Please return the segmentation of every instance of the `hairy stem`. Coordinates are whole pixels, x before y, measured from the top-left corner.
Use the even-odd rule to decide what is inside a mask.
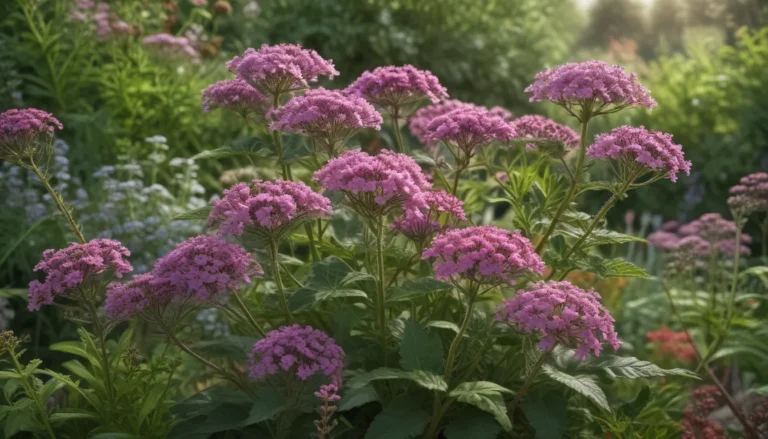
[[[79,241],[83,244],[87,242],[78,225],[72,213],[65,204],[62,198],[49,183],[47,177],[32,159],[30,162],[31,167],[46,190],[50,195],[57,207],[66,220],[70,228],[76,236]]]
[[[269,239],[269,253],[273,277],[277,287],[280,299],[285,315],[287,324],[293,320],[288,304],[285,290],[280,272],[279,262],[278,258],[279,256],[277,244],[274,239]]]

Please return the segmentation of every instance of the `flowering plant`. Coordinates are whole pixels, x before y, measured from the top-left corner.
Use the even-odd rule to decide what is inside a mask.
[[[625,126],[591,140],[587,130],[590,119],[632,107],[653,107],[654,101],[634,76],[617,67],[595,62],[571,64],[543,72],[528,89],[533,101],[550,100],[575,117],[581,132],[534,115],[515,119],[510,112],[452,101],[434,74],[411,66],[381,68],[366,73],[343,91],[309,88],[320,77],[338,75],[335,66],[315,52],[292,44],[249,49],[226,65],[235,78],[213,85],[202,94],[203,111],[222,108],[256,135],[247,142],[198,154],[194,161],[243,157],[254,162],[254,169],[230,176],[233,184],[208,203],[178,216],[183,221],[200,221],[202,230],[159,258],[148,272],[131,276],[128,251],[115,241],[87,240],[68,205],[33,158],[34,150],[0,137],[1,147],[15,150],[14,160],[30,162],[80,243],[44,253],[40,268],[47,276],[29,286],[30,309],[51,303],[90,313],[87,319],[71,316],[81,327],[82,344],[67,345],[70,352],[90,358],[88,366],[69,368],[88,384],[48,373],[70,391],[86,396],[83,411],[98,430],[147,437],[201,437],[230,430],[261,437],[457,438],[476,431],[477,437],[562,437],[567,429],[589,435],[622,433],[630,424],[639,436],[654,428],[626,412],[624,398],[605,391],[611,379],[699,378],[683,368],[665,369],[625,354],[611,311],[598,292],[565,279],[575,271],[601,278],[649,278],[645,270],[622,258],[602,258],[599,247],[642,240],[603,228],[607,212],[635,188],[688,172],[691,166],[671,135]],[[170,431],[152,432],[147,423],[121,420],[137,406],[125,403],[121,376],[148,366],[125,348],[131,344],[152,356],[138,331],[158,332],[161,348],[193,361],[177,372],[203,390],[173,402],[173,411],[152,410],[169,398],[168,386],[142,396],[135,416],[170,421]],[[715,254],[742,253],[741,219],[726,225],[722,218],[707,217],[658,238],[680,240],[675,249],[706,244]],[[20,371],[32,415],[54,438],[64,412],[45,409]],[[762,208],[762,176],[746,180],[733,194],[738,213]],[[229,330],[208,341],[191,327],[201,310],[220,311]],[[577,196],[588,190],[606,191],[611,198],[594,216],[574,209]],[[353,148],[352,139],[361,131],[392,130],[394,142],[378,141],[385,149]],[[404,147],[400,119],[412,114],[411,131],[431,149],[433,160]],[[611,181],[588,181],[591,160],[606,160],[617,170]],[[0,347],[17,360],[20,341],[8,334]],[[48,131],[21,126],[21,135],[50,142]],[[493,218],[493,203],[510,206],[507,218]],[[645,406],[649,397],[641,392],[632,403]],[[376,106],[391,116],[385,127]],[[540,142],[561,146],[557,155]],[[117,344],[109,338],[123,331]]]

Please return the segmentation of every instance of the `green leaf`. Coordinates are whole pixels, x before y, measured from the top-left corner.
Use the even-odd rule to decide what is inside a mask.
[[[158,409],[161,401],[165,394],[166,387],[164,383],[160,382],[151,387],[148,393],[143,394],[143,401],[138,416],[138,423],[141,424],[153,411]]]
[[[365,435],[365,439],[406,439],[413,438],[422,433],[424,429],[431,419],[430,414],[421,407],[421,402],[417,399],[410,395],[403,395],[395,399],[374,418]]]
[[[71,341],[65,341],[52,344],[49,349],[54,351],[63,352],[79,356],[91,362],[98,360],[89,354],[81,342]]]
[[[607,359],[594,364],[590,363],[589,368],[601,369],[607,373],[609,377],[614,378],[618,377],[632,379],[671,376],[678,376],[690,378],[699,379],[696,374],[688,370],[679,368],[669,369],[664,369],[650,362],[631,357],[606,356]]]
[[[653,278],[645,270],[627,261],[620,259],[613,259],[604,262],[605,272],[602,277],[606,278],[613,277],[636,278],[649,279]]]
[[[98,414],[86,410],[78,409],[62,409],[50,415],[49,419],[51,423],[61,423],[66,422],[72,420],[87,419],[94,420],[98,420],[99,418]]]
[[[244,336],[229,335],[212,340],[198,342],[192,345],[193,350],[198,351],[209,356],[227,358],[237,361],[243,361],[247,358],[247,353],[258,340],[257,338]]]
[[[285,409],[286,403],[280,394],[272,386],[264,386],[258,390],[253,397],[254,401],[247,419],[243,425],[246,426],[272,419]]]
[[[190,210],[177,215],[173,217],[173,221],[182,220],[206,220],[209,216],[213,206],[207,205],[202,207]]]
[[[33,432],[40,431],[42,426],[35,414],[35,412],[31,406],[32,401],[27,398],[13,405],[15,406],[8,412],[4,421],[5,426],[3,432],[5,437],[9,438],[20,432]]]
[[[588,375],[579,375],[573,376],[557,369],[551,365],[545,364],[542,369],[545,374],[554,380],[568,387],[591,400],[599,407],[606,411],[611,411],[607,399],[604,393],[597,383],[594,378]]]
[[[258,137],[244,139],[239,139],[233,142],[232,146],[225,146],[211,150],[201,152],[193,156],[191,160],[208,159],[216,159],[241,156],[249,156],[257,158],[265,158],[274,155],[274,148],[270,139],[269,141]]]
[[[345,389],[337,408],[340,412],[345,411],[379,400],[378,395],[373,386],[369,385],[366,385],[358,388]]]
[[[404,334],[400,346],[400,363],[404,370],[423,370],[437,373],[441,373],[443,368],[443,352],[441,340],[436,334],[430,334],[420,325],[409,320],[405,325]]]
[[[633,420],[640,414],[650,401],[651,392],[649,386],[644,386],[633,401],[621,405],[618,411],[631,420]]]
[[[460,328],[455,323],[447,321],[437,320],[427,322],[426,327],[430,328],[431,327],[442,329],[447,329],[452,331],[456,333],[460,333]],[[466,333],[465,336],[469,336]]]
[[[103,432],[105,433],[100,433],[89,437],[89,439],[141,439],[140,437],[132,434],[120,432]]]
[[[27,294],[28,290],[19,288],[20,289],[11,289],[8,288],[4,289],[0,289],[0,298],[6,299],[11,298],[17,297],[26,299]]]
[[[361,290],[345,288],[350,281],[349,277],[356,279],[361,279],[352,268],[339,258],[332,257],[325,260],[312,264],[304,286],[289,298],[289,305],[292,311],[313,307],[317,303],[328,299],[351,298],[368,299],[367,294]]]
[[[433,278],[426,277],[406,280],[402,285],[390,288],[387,293],[387,302],[395,302],[415,300],[423,297],[430,293],[450,291],[453,287],[452,284],[440,281]]]
[[[460,414],[456,417],[451,419],[443,432],[447,439],[496,439],[501,429],[499,423],[495,421],[494,417],[483,411],[472,408],[462,409]]]
[[[351,379],[349,383],[349,388],[359,388],[364,386],[373,381],[380,380],[403,379],[412,381],[422,387],[432,390],[447,391],[447,384],[444,379],[440,376],[430,372],[418,370],[407,371],[399,369],[389,368],[379,368],[356,376]]]
[[[475,381],[473,382],[464,382],[451,391],[449,395],[453,397],[459,397],[467,394],[467,396],[476,394],[483,395],[494,395],[504,393],[510,394],[514,392],[493,382],[485,381]]]
[[[567,409],[566,400],[560,393],[551,391],[546,393],[536,393],[528,395],[524,400],[522,405],[522,409],[529,422],[536,431],[536,439],[560,439],[565,432],[567,425]]]
[[[12,401],[14,396],[16,392],[22,385],[21,380],[14,378],[9,378],[5,383],[3,387],[3,393],[5,397],[6,401]]]
[[[0,379],[17,379],[22,377],[22,375],[16,372],[10,371],[6,371],[0,370]]]
[[[475,394],[463,392],[456,396],[457,401],[472,405],[482,410],[491,414],[502,427],[507,431],[511,431],[512,425],[507,413],[505,402],[501,394],[496,392],[483,394]]]
[[[283,163],[293,163],[298,161],[303,158],[310,156],[312,152],[305,137],[298,135],[293,135],[287,137],[283,143],[282,160]]]
[[[65,383],[60,381],[55,378],[52,378],[47,381],[39,391],[40,397],[42,401],[47,401],[54,393],[67,385]]]

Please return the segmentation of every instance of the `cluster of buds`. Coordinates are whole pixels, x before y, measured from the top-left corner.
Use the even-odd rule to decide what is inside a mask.
[[[337,409],[335,403],[342,398],[337,394],[338,390],[337,386],[333,384],[326,385],[322,385],[319,391],[314,393],[315,396],[321,399],[323,403],[317,410],[320,419],[314,421],[314,424],[317,430],[318,437],[322,439],[329,437],[330,433],[336,426],[339,422],[332,417]]]

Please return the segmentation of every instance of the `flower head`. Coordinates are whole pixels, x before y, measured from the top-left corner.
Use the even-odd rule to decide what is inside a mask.
[[[428,99],[434,104],[448,97],[446,89],[440,85],[438,78],[428,71],[418,69],[411,65],[395,66],[379,67],[372,71],[366,71],[355,81],[345,89],[347,93],[362,97],[373,103],[384,107],[387,111],[392,112],[401,106]]]
[[[50,153],[54,130],[63,128],[62,124],[51,114],[34,108],[27,109],[11,109],[0,114],[0,160],[6,160],[16,163],[27,160],[40,153]]]
[[[547,140],[552,140],[563,143],[568,148],[574,148],[578,147],[580,138],[578,134],[571,128],[539,115],[525,115],[512,121],[510,124],[516,133],[516,137],[521,138],[529,138]],[[532,143],[525,146],[529,150],[535,150],[536,146]]]
[[[673,143],[672,135],[655,131],[649,131],[642,127],[623,126],[613,130],[609,133],[599,135],[591,146],[587,150],[587,155],[592,159],[611,159],[618,160],[628,173],[641,174],[647,172],[654,172],[667,177],[673,182],[677,180],[677,174],[683,172],[690,175],[691,162],[685,160],[681,145]]]
[[[243,282],[250,283],[250,277],[263,275],[261,267],[247,252],[237,245],[229,243],[218,237],[205,235],[200,235],[186,240],[176,246],[176,248],[158,260],[152,272],[154,279],[151,284],[171,289],[174,296],[182,298],[192,298],[205,301],[217,299],[225,293],[238,290]]]
[[[313,179],[329,190],[339,190],[344,192],[351,207],[366,218],[374,218],[387,213],[398,206],[417,209],[425,205],[420,196],[421,192],[429,190],[431,186],[415,161],[406,155],[383,149],[376,157],[357,150],[351,150],[332,160],[314,174]]]
[[[537,282],[525,290],[520,290],[513,299],[505,300],[498,308],[497,319],[528,333],[538,333],[541,337],[538,348],[545,352],[550,352],[555,345],[560,343],[576,349],[575,358],[586,360],[591,352],[596,358],[602,350],[604,343],[610,344],[616,351],[620,344],[614,328],[614,320],[606,309],[600,302],[600,295],[593,290],[586,291],[568,282],[552,282]]]
[[[196,61],[199,57],[199,54],[186,37],[177,37],[170,34],[161,33],[148,36],[142,40],[143,44],[156,50],[165,56],[169,56],[190,58]]]
[[[119,277],[133,270],[127,259],[131,253],[117,241],[108,239],[96,239],[84,244],[74,243],[63,249],[56,251],[50,249],[43,252],[43,259],[35,266],[34,271],[43,271],[46,276],[45,282],[33,281],[29,284],[29,302],[28,309],[32,311],[39,310],[42,305],[49,305],[53,303],[55,296],[62,296],[70,298],[79,298],[74,293],[84,284],[98,275],[110,270],[112,275]]]
[[[437,117],[461,108],[474,109],[480,108],[477,105],[456,100],[446,100],[437,104],[429,105],[418,110],[409,118],[409,127],[411,134],[415,137],[422,143],[428,146],[437,142],[428,140],[429,131],[428,128],[430,122]]]
[[[272,45],[264,45],[257,50],[250,48],[245,51],[241,57],[236,57],[227,63],[229,70],[236,74],[237,78],[245,81],[264,94],[273,96],[299,89],[308,88],[310,82],[316,82],[320,76],[327,76],[331,79],[340,73],[334,68],[332,61],[323,59],[316,51],[303,48],[299,45],[288,44]]]
[[[741,178],[739,184],[730,188],[730,195],[728,199],[728,204],[734,213],[746,215],[762,211],[768,211],[768,173],[762,172],[757,172]]]
[[[544,272],[544,265],[528,239],[516,232],[512,232],[492,226],[478,226],[450,230],[437,235],[432,242],[432,247],[425,249],[422,254],[422,259],[435,258],[433,266],[436,279],[454,279],[458,277],[483,284],[515,284],[515,278],[522,276],[527,272],[540,273]]]
[[[152,301],[170,301],[170,290],[158,285],[153,285],[154,276],[149,273],[136,276],[129,283],[121,283],[117,282],[110,284],[106,292],[105,307],[108,316],[113,319],[124,320],[131,318],[140,313],[149,306]]]
[[[648,235],[647,240],[648,244],[654,247],[659,248],[663,250],[669,250],[674,249],[679,245],[680,238],[677,234],[673,233],[663,230],[658,230]]]
[[[516,133],[509,123],[497,115],[484,108],[459,108],[455,110],[433,118],[427,127],[427,139],[434,142],[441,141],[452,144],[463,153],[462,160],[468,161],[475,149],[486,146],[495,141],[506,142],[515,137]]]
[[[218,108],[229,110],[239,114],[243,117],[247,117],[250,113],[263,114],[267,112],[271,104],[270,100],[264,96],[257,90],[244,81],[235,79],[231,80],[220,81],[206,88],[202,93],[202,102],[203,112],[209,112]]]
[[[709,213],[703,215],[698,219],[683,225],[678,229],[678,233],[683,236],[697,236],[724,253],[728,254],[732,254],[735,249],[735,241],[737,230],[737,225],[732,221],[727,220],[717,213]],[[742,244],[749,244],[752,240],[750,236],[742,233],[741,238]],[[749,254],[749,247],[742,246],[741,250],[743,254]]]
[[[696,360],[696,351],[691,341],[686,332],[676,332],[667,327],[663,327],[657,330],[649,332],[645,335],[647,340],[655,344],[660,353],[680,360],[687,363],[691,363]]]
[[[261,339],[254,345],[251,353],[250,374],[252,379],[261,380],[269,376],[283,372],[297,377],[303,381],[316,374],[321,374],[329,379],[331,384],[341,386],[345,355],[344,351],[325,333],[308,326],[304,327],[297,324],[290,326],[284,326],[277,330],[270,331],[265,338]]]
[[[331,156],[335,155],[338,145],[342,147],[358,130],[369,128],[379,130],[383,121],[381,116],[372,105],[362,98],[345,94],[339,91],[321,89],[309,90],[304,95],[293,98],[284,105],[272,113],[271,118],[275,121],[270,124],[270,129],[296,133],[310,137],[317,141]]]
[[[390,226],[392,230],[400,232],[408,238],[418,242],[424,243],[432,236],[440,231],[452,228],[460,221],[467,221],[463,208],[464,202],[442,190],[425,192],[421,194],[421,199],[426,204],[416,211],[406,210],[403,215],[396,218]]]
[[[220,233],[227,235],[241,235],[246,228],[252,231],[274,237],[276,239],[283,237],[304,221],[327,216],[332,213],[330,202],[327,198],[315,192],[308,186],[301,182],[277,180],[273,181],[253,180],[251,184],[239,183],[224,191],[222,199],[212,201],[213,208],[209,216],[209,223],[218,225]]]
[[[538,102],[547,100],[563,106],[569,111],[574,113],[576,105],[590,114],[576,116],[587,117],[614,111],[627,107],[640,107],[651,108],[657,105],[656,101],[651,98],[649,92],[639,82],[635,74],[629,74],[620,66],[612,65],[599,61],[590,61],[579,63],[570,63],[551,69],[547,69],[537,74],[535,82],[524,90],[531,95],[530,102]]]

